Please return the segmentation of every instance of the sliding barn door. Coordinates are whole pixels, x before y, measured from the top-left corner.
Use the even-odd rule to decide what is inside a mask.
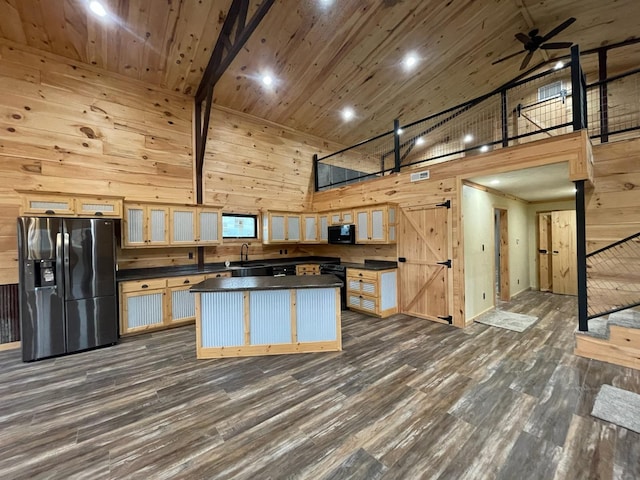
[[[577,268],[576,245],[576,215],[574,210],[568,210],[564,211],[555,211],[551,213],[552,217],[551,223],[552,225],[552,259],[553,281],[552,289],[553,293],[575,295],[577,295]]]
[[[450,244],[451,240],[451,210],[445,206],[406,208],[400,210],[398,246],[400,286],[400,312],[410,315],[441,322],[451,322],[451,314],[449,302],[452,293]]]

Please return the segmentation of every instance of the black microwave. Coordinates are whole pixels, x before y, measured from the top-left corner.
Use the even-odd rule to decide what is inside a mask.
[[[328,228],[328,244],[355,244],[355,225],[351,224],[346,224],[348,225],[330,226]]]

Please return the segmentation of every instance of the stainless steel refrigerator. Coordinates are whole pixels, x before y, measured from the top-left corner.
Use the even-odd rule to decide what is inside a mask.
[[[38,217],[18,217],[18,232],[21,338],[23,361],[30,361],[116,343],[118,338],[116,285],[115,278],[115,246],[114,221],[110,219]]]

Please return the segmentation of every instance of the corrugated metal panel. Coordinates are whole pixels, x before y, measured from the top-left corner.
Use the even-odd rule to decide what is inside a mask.
[[[349,284],[348,286],[349,290],[359,291],[360,289],[360,284],[361,282],[357,280],[349,280]]]
[[[252,291],[250,294],[250,332],[251,344],[266,344],[289,343],[292,341],[291,336],[291,296],[289,290],[275,290],[273,291]]]
[[[0,285],[0,343],[8,343],[20,340],[19,304],[19,295],[18,284],[9,284],[5,285]]]
[[[136,209],[128,208],[128,238],[130,242],[135,243],[140,243],[144,241],[143,234],[143,209]]]
[[[133,328],[161,323],[163,322],[163,296],[161,292],[156,294],[149,294],[133,296],[127,298],[127,318],[129,327]]]
[[[165,224],[166,218],[166,211],[161,209],[151,209],[150,212],[151,238],[149,239],[153,242],[165,242],[165,234],[166,228]]]
[[[199,224],[200,226],[200,241],[214,241],[218,240],[218,213],[214,212],[200,212]]]
[[[106,203],[104,204],[100,204],[82,203],[81,208],[85,211],[94,211],[109,212],[113,212],[115,207],[113,204]]]
[[[356,307],[360,306],[360,297],[355,295],[349,295],[349,305],[356,306]]]
[[[321,289],[297,289],[296,314],[298,342],[332,341],[337,339],[336,328],[336,296],[335,289],[331,288]]]
[[[244,305],[243,292],[211,292],[201,294],[202,334],[202,347],[240,346],[244,344]]]
[[[379,239],[384,238],[383,229],[383,210],[372,210],[372,238]]]
[[[362,292],[364,293],[371,294],[375,294],[375,285],[374,283],[366,282],[362,282],[361,284]]]
[[[188,290],[172,290],[171,305],[172,319],[176,320],[195,317],[195,302],[194,295]]]
[[[394,308],[397,304],[397,279],[396,272],[388,272],[381,274],[381,305],[381,310],[386,310],[390,308]]]
[[[29,204],[32,209],[54,210],[69,210],[69,203],[65,202],[41,201],[30,201]]]
[[[172,216],[173,224],[173,239],[177,241],[187,242],[193,240],[194,224],[194,217],[192,212],[175,211]]]
[[[389,226],[388,229],[389,236],[388,237],[390,241],[396,240],[395,230],[395,226]]]

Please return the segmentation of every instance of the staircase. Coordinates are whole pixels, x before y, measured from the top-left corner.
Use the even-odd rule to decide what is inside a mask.
[[[576,331],[576,347],[574,351],[576,355],[603,361],[640,370],[640,232],[587,255],[587,271],[588,331]]]

